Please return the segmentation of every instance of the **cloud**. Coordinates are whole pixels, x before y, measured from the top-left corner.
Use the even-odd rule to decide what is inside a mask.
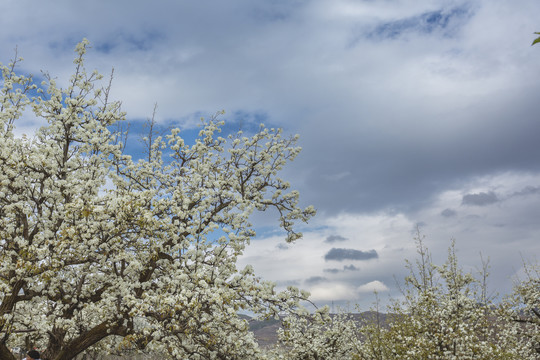
[[[344,271],[359,271],[359,268],[358,268],[351,264],[352,265],[345,265],[344,267]]]
[[[319,284],[319,283],[327,281],[327,278],[319,276],[314,276],[305,280],[305,283],[308,285],[312,285]]]
[[[360,269],[355,266],[351,264],[352,265],[344,265],[343,268],[344,269],[330,268],[323,269],[323,272],[334,274],[336,274],[348,271],[359,271]]]
[[[137,34],[122,32],[118,32],[109,38],[96,41],[94,48],[99,52],[106,54],[110,54],[111,52],[120,51],[137,52],[142,53],[153,50],[168,37],[166,35],[156,30],[144,31]]]
[[[331,181],[336,181],[336,182],[345,178],[352,174],[348,171],[346,171],[336,174],[325,174],[323,177],[328,180]]]
[[[333,248],[326,253],[324,257],[325,261],[336,260],[334,261],[355,260],[367,260],[371,259],[378,258],[378,254],[377,254],[376,250],[365,251],[367,252],[353,249],[337,248]]]
[[[457,215],[457,212],[455,210],[448,208],[441,212],[441,216],[446,217],[453,217]]]
[[[323,273],[324,272],[335,274],[342,272],[342,270],[335,268],[326,268],[328,269],[323,269]]]
[[[389,288],[383,283],[381,281],[375,280],[362,285],[357,288],[357,291],[361,293],[367,293],[376,291],[379,292],[384,292],[389,290]]]
[[[526,186],[526,187],[519,191],[513,193],[512,196],[524,196],[535,195],[540,193],[540,186]]]
[[[339,235],[331,235],[327,237],[325,241],[327,243],[331,243],[345,241],[348,239],[344,237]]]
[[[310,290],[311,296],[312,301],[322,301],[329,302],[335,300],[353,300],[357,299],[357,293],[354,288],[352,288],[346,284],[336,283],[331,284],[326,284],[323,286],[316,286]]]
[[[463,23],[462,19],[470,17],[469,8],[464,6],[447,9],[443,9],[425,12],[421,14],[397,20],[386,22],[379,25],[367,36],[378,39],[385,38],[394,39],[406,33],[414,32],[422,34],[430,34],[437,31],[442,31],[446,36],[455,31],[455,28]]]
[[[494,192],[479,192],[481,193],[468,194],[464,195],[462,201],[462,205],[467,205],[484,206],[492,204],[498,202],[499,200],[497,196]]]

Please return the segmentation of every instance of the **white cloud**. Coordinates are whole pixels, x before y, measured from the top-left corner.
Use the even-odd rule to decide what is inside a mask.
[[[385,292],[389,290],[389,289],[385,284],[380,281],[376,280],[375,280],[368,283],[362,285],[357,288],[357,291],[361,293],[384,292]]]
[[[334,283],[334,284],[317,285],[310,290],[311,294],[311,300],[318,302],[323,302],[328,303],[332,301],[342,300],[353,300],[357,299],[357,295],[355,291],[351,287],[344,284],[338,284]]]

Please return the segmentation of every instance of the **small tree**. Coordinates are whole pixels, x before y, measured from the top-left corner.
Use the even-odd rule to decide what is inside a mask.
[[[116,126],[126,118],[118,103],[109,100],[110,86],[100,87],[101,74],[85,72],[84,56],[89,43],[85,40],[76,46],[75,72],[66,89],[58,87],[54,78],[47,75],[35,98],[29,96],[36,88],[31,78],[16,73],[17,57],[7,66],[2,66],[3,86],[0,95],[0,359],[14,359],[8,348],[17,337],[28,335],[33,345],[43,349],[43,358],[69,360],[94,345],[105,344],[109,338],[127,348],[160,350],[175,358],[224,358],[231,359],[256,357],[258,349],[245,321],[236,315],[242,309],[269,316],[296,306],[298,300],[308,296],[293,288],[277,293],[272,283],[259,280],[250,267],[238,270],[235,261],[255,234],[247,220],[254,210],[276,209],[289,242],[302,237],[293,228],[295,221],[306,221],[315,213],[312,207],[301,209],[298,205],[298,192],[289,190],[289,183],[276,176],[284,165],[298,154],[297,137],[283,138],[281,130],[262,128],[252,136],[245,136],[240,132],[225,138],[218,136],[222,123],[214,119],[204,122],[198,138],[192,146],[185,143],[177,128],[165,137],[152,138],[148,143],[149,157],[136,162],[123,151],[123,135]],[[16,123],[29,110],[48,123],[31,137],[14,135]]]
[[[523,359],[536,359],[540,358],[540,265],[537,263],[524,264],[525,274],[525,278],[516,284],[513,294],[507,298],[506,305],[503,309],[503,316],[509,325],[506,331],[509,337],[513,342],[515,348],[515,352]]]
[[[434,265],[431,261],[431,256],[418,234],[417,240],[419,256],[415,264],[409,262],[407,266],[411,274],[405,279],[405,286],[403,293],[405,299],[403,303],[396,302],[389,310],[391,314],[390,325],[386,338],[394,357],[405,359],[422,359],[426,358],[443,359],[508,359],[510,355],[502,338],[491,302],[486,297],[485,283],[480,282],[470,273],[464,272],[459,266],[453,242],[449,249],[446,263],[441,266]]]
[[[356,359],[355,355],[359,346],[359,324],[347,314],[342,313],[338,314],[329,314],[328,305],[311,314],[304,310],[291,315],[283,321],[282,328],[277,331],[281,346],[276,347],[275,353],[281,354],[281,358],[292,359],[317,360],[327,360]]]

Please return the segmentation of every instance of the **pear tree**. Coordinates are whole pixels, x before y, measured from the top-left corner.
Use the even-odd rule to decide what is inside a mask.
[[[19,57],[1,68],[3,80],[0,96],[0,359],[15,359],[8,349],[16,343],[39,348],[44,359],[69,360],[91,348],[146,350],[167,354],[170,358],[213,359],[256,358],[260,352],[246,322],[238,314],[241,310],[268,317],[293,309],[307,294],[294,288],[278,292],[273,284],[258,278],[251,267],[237,268],[236,261],[255,234],[249,218],[253,212],[272,209],[289,243],[303,236],[295,228],[296,222],[307,222],[315,213],[312,207],[300,208],[298,192],[290,189],[290,184],[278,176],[279,170],[298,155],[297,136],[285,137],[280,129],[269,129],[263,126],[254,134],[246,135],[240,132],[222,137],[220,133],[223,123],[216,118],[204,121],[198,137],[191,145],[185,142],[178,128],[148,142],[148,157],[136,161],[124,151],[125,133],[120,125],[127,118],[119,103],[110,99],[110,82],[105,84],[98,71],[86,72],[84,57],[90,43],[85,39],[77,45],[74,72],[67,85],[62,88],[55,78],[45,74],[42,84],[35,84],[32,77],[18,73]],[[31,135],[17,134],[17,126],[26,116],[45,123]]]

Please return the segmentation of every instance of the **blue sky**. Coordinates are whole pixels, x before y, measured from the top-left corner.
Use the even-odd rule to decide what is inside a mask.
[[[302,154],[282,174],[300,191],[304,205],[314,204],[319,215],[303,230],[305,238],[292,245],[285,244],[281,233],[272,230],[275,223],[269,215],[254,215],[259,235],[246,252],[241,264],[252,263],[259,275],[282,286],[292,284],[312,291],[316,303],[359,303],[364,309],[374,301],[372,290],[377,289],[382,300],[398,295],[394,278],[404,277],[404,259],[414,257],[413,231],[419,223],[436,261],[442,261],[452,238],[456,240],[460,260],[471,271],[480,266],[480,255],[491,260],[491,288],[502,293],[510,291],[513,277],[520,273],[522,258],[533,261],[540,253],[540,156],[538,96],[540,92],[540,48],[530,46],[538,27],[539,1],[481,0],[470,1],[437,0],[370,0],[180,1],[49,1],[7,0],[0,3],[0,61],[8,63],[16,46],[25,59],[21,70],[38,75],[45,69],[61,83],[72,73],[73,46],[85,36],[93,45],[86,64],[106,74],[115,68],[112,96],[121,102],[136,130],[138,122],[150,117],[157,102],[156,119],[163,128],[178,126],[191,135],[201,115],[208,116],[224,108],[228,129],[253,129],[259,122],[284,128],[286,133],[301,135]],[[18,131],[29,133],[37,124],[29,120],[19,124]]]

